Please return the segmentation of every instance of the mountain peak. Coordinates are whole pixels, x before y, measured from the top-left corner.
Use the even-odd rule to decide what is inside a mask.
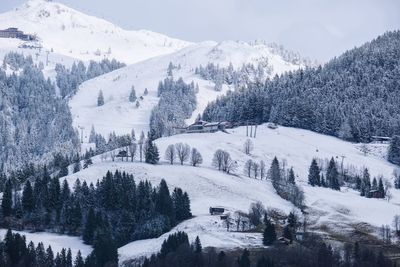
[[[153,57],[174,52],[185,47],[192,43],[172,38],[155,32],[141,30],[135,31],[131,31],[125,30],[110,22],[94,16],[88,15],[62,4],[48,0],[30,0],[15,9],[0,15],[0,25],[4,28],[13,27],[18,28],[24,32],[30,34],[36,34],[41,41],[44,48],[66,56],[82,60],[101,60],[105,58],[114,58],[125,63],[130,64]]]

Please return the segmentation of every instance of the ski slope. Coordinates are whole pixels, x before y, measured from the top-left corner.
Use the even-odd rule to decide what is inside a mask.
[[[66,56],[86,61],[91,60],[101,61],[103,58],[116,59],[125,63],[130,64],[156,56],[178,51],[191,43],[146,30],[128,31],[102,19],[87,15],[59,3],[43,0],[30,0],[11,11],[0,14],[0,21],[1,29],[5,29],[11,27],[16,27],[25,32],[31,34],[36,34],[39,38],[44,49],[56,53]]]
[[[280,55],[272,53],[271,49],[266,44],[250,44],[243,42],[226,41],[219,43],[209,41],[191,45],[177,52],[140,62],[101,76],[83,83],[76,94],[70,102],[75,127],[80,128],[84,127],[84,135],[88,137],[92,124],[96,131],[106,136],[113,131],[119,134],[130,133],[133,127],[137,133],[148,130],[149,121],[152,108],[158,103],[157,90],[159,82],[167,77],[167,67],[171,61],[175,66],[181,66],[172,72],[175,79],[182,77],[187,84],[193,81],[199,85],[199,91],[197,95],[197,107],[188,121],[192,122],[197,115],[203,111],[209,102],[214,100],[219,96],[225,94],[229,88],[226,84],[220,92],[215,91],[213,82],[204,80],[199,76],[194,74],[196,67],[204,66],[211,62],[223,66],[228,66],[231,62],[234,68],[239,68],[245,63],[250,63],[267,62],[272,68],[272,76],[288,71],[297,69],[302,66],[286,62]],[[148,89],[149,93],[140,103],[140,107],[136,108],[135,103],[130,103],[128,99],[132,85],[135,87],[137,97],[143,96],[144,88]],[[105,106],[97,107],[97,98],[99,90],[103,91]]]
[[[171,189],[177,186],[188,192],[191,202],[192,213],[195,217],[177,226],[172,231],[186,231],[192,241],[198,234],[204,247],[211,246],[230,248],[262,245],[261,233],[243,233],[227,232],[219,216],[210,216],[207,209],[211,206],[224,206],[231,214],[238,210],[247,212],[250,204],[260,200],[267,209],[275,209],[287,213],[295,209],[292,204],[279,197],[275,192],[270,182],[246,177],[243,173],[244,164],[249,159],[266,161],[268,167],[275,156],[288,167],[293,167],[297,176],[296,181],[304,190],[310,228],[319,231],[323,228],[333,232],[345,233],[352,230],[356,224],[365,223],[376,229],[384,224],[391,224],[394,215],[398,214],[400,202],[400,193],[396,190],[390,190],[393,197],[389,202],[383,199],[369,199],[359,196],[359,192],[344,187],[340,192],[329,189],[309,186],[307,182],[308,169],[312,158],[329,159],[333,156],[340,162],[341,156],[345,156],[344,165],[360,170],[365,167],[369,168],[372,177],[382,174],[391,181],[391,175],[395,167],[383,158],[374,154],[363,155],[358,145],[335,138],[300,129],[283,127],[273,130],[262,124],[257,131],[257,138],[252,139],[255,148],[249,156],[243,152],[243,144],[246,139],[246,127],[233,128],[227,133],[220,132],[207,134],[182,134],[156,140],[162,160],[160,165],[152,165],[141,163],[136,160],[132,162],[111,161],[110,158],[102,163],[99,156],[93,159],[94,165],[89,168],[66,177],[71,186],[77,178],[94,183],[105,175],[106,171],[122,170],[133,174],[136,179],[147,179],[156,185],[164,178]],[[201,167],[181,166],[177,163],[171,166],[163,160],[164,152],[167,146],[182,141],[200,150],[204,161]],[[169,233],[157,238],[132,242],[119,249],[121,262],[131,259],[149,255],[159,250],[162,242]],[[218,171],[210,165],[215,149],[226,149],[240,166],[234,175],[228,175]]]

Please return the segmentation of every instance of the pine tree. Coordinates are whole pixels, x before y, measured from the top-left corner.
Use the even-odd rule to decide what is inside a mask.
[[[288,177],[288,181],[289,183],[294,185],[296,184],[295,181],[295,174],[293,168],[294,167],[290,168]]]
[[[321,185],[320,180],[320,169],[317,163],[316,159],[313,159],[309,168],[308,183],[312,186],[319,186]]]
[[[385,191],[382,179],[383,178],[379,178],[378,187],[379,196],[380,198],[384,198],[385,196]]]
[[[103,106],[104,104],[104,98],[102,90],[100,90],[98,95],[97,102],[97,106]]]
[[[338,181],[339,174],[337,169],[335,160],[332,157],[329,163],[326,176],[326,179],[329,187],[335,190],[340,190],[339,179]]]
[[[273,184],[280,184],[282,179],[280,167],[278,159],[275,156],[272,162],[269,171],[269,178],[272,180]]]
[[[92,244],[93,242],[96,226],[96,218],[93,207],[90,207],[88,212],[85,225],[82,236],[83,239],[86,244]]]
[[[81,254],[80,250],[79,250],[76,256],[74,263],[74,267],[84,267],[85,265],[84,261]]]
[[[199,236],[196,236],[196,237],[194,245],[194,252],[197,253],[202,253],[202,246],[200,241]]]
[[[46,253],[45,262],[46,262],[45,266],[53,266],[54,264],[54,254],[52,250],[51,246],[48,246],[47,250],[46,248]]]
[[[388,153],[388,161],[394,164],[399,165],[400,165],[400,136],[398,135],[396,135],[392,137],[389,148]]]
[[[250,260],[250,256],[249,258],[250,254],[249,251],[246,249],[245,248],[241,256],[238,260],[238,266],[241,267],[250,267],[251,263]]]
[[[283,237],[289,239],[290,241],[291,243],[293,239],[292,231],[291,229],[287,224],[284,228],[283,233]]]
[[[171,198],[168,187],[164,179],[162,179],[159,186],[157,194],[156,205],[156,209],[160,214],[164,215],[168,218],[171,225],[171,226],[175,224],[175,213],[172,199]]]
[[[4,217],[6,217],[11,216],[12,212],[12,202],[13,204],[12,197],[12,185],[10,179],[8,179],[5,185],[5,189],[3,193],[2,200],[2,212]]]
[[[154,139],[154,130],[150,130],[152,131],[148,134],[147,144],[146,142],[145,158],[145,162],[151,164],[157,164],[159,161],[159,152],[157,146],[153,143]]]
[[[131,91],[129,97],[129,101],[133,103],[134,102],[135,102],[137,98],[136,95],[135,89],[134,86],[132,86]]]
[[[23,210],[29,213],[32,212],[35,206],[35,201],[31,184],[28,179],[28,181],[26,181],[25,186],[23,191],[22,200],[22,204]]]
[[[118,254],[117,247],[114,242],[111,232],[109,224],[105,222],[105,225],[100,228],[96,231],[95,241],[94,242],[92,254],[94,257],[96,264],[95,266],[118,266]]]
[[[266,223],[263,235],[263,244],[267,246],[272,245],[273,243],[276,239],[275,225],[268,219],[266,219],[265,222]]]

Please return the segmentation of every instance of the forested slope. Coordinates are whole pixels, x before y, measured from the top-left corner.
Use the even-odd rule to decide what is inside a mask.
[[[225,96],[208,105],[203,114],[203,120],[224,120],[244,124],[248,121],[255,123],[271,121],[287,126],[297,127],[335,136],[352,141],[369,141],[373,135],[391,136],[400,132],[400,31],[389,32],[358,48],[353,49],[317,68],[309,68],[287,73],[261,84],[249,85],[249,89],[236,91]]]
[[[79,146],[78,136],[72,127],[72,118],[66,101],[57,97],[55,87],[50,81],[45,79],[42,72],[37,66],[33,65],[32,61],[27,58],[18,66],[22,67],[8,76],[4,70],[0,69],[0,171],[4,171],[21,167],[27,163],[39,160],[47,154],[58,152],[65,154],[69,154],[76,151]],[[11,66],[4,66],[9,69]]]

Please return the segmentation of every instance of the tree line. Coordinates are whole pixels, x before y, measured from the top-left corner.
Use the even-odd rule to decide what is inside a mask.
[[[392,136],[400,133],[400,112],[399,107],[400,97],[399,72],[400,64],[397,60],[400,56],[398,48],[400,44],[400,31],[391,31],[361,46],[348,51],[322,66],[315,68],[307,68],[277,76],[264,82],[247,84],[247,89],[231,92],[208,105],[203,114],[203,119],[209,121],[228,121],[239,124],[245,124],[246,122],[259,123],[271,121],[282,125],[307,129],[321,133],[339,137],[345,140],[360,142],[369,142],[373,136]]]
[[[127,66],[123,63],[119,62],[114,59],[110,60],[108,59],[104,59],[99,62],[94,61],[90,61],[88,66],[86,67],[83,61],[74,62],[70,69],[59,63],[57,63],[55,68],[56,74],[56,83],[60,90],[61,97],[64,98],[75,94],[80,84],[87,80],[89,80],[104,74],[112,71]]]
[[[351,244],[346,244],[342,247],[338,247],[334,248],[330,245],[326,244],[318,235],[313,234],[307,235],[303,241],[299,241],[296,245],[282,246],[276,245],[256,250],[244,249],[229,251],[218,250],[212,247],[207,249],[203,248],[199,237],[197,236],[192,244],[190,242],[188,236],[185,232],[178,232],[168,236],[161,246],[160,252],[144,260],[142,267],[176,266],[213,267],[280,267],[288,266],[305,267],[358,267],[362,266],[369,267],[387,267],[392,266],[391,262],[385,258],[381,250],[374,251],[357,243]]]
[[[1,204],[1,213],[0,222],[1,226],[36,231],[49,231],[64,234],[82,236],[85,243],[95,246],[100,234],[107,234],[107,242],[117,247],[135,240],[156,237],[169,230],[178,223],[191,217],[189,194],[176,187],[171,193],[166,183],[163,179],[158,187],[154,187],[146,180],[136,184],[132,175],[117,170],[114,174],[109,171],[102,179],[97,181],[96,185],[88,184],[77,179],[72,191],[66,179],[60,184],[60,179],[51,177],[45,169],[44,175],[36,178],[33,184],[28,180],[25,184],[22,193],[13,189],[10,179],[6,183]]]

